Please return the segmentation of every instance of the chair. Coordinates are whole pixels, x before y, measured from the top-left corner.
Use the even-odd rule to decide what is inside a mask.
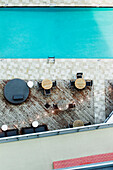
[[[6,137],[5,132],[1,131],[3,132],[0,132],[0,138],[5,137]]]
[[[38,88],[42,88],[42,82],[38,82],[38,84],[37,82]]]
[[[69,125],[65,128],[73,128],[73,125],[71,124],[67,124]]]
[[[51,87],[56,87],[56,83],[57,85],[56,81],[57,80],[53,81],[53,86]]]
[[[32,127],[26,127],[21,129],[21,134],[27,134],[34,133],[34,128]]]
[[[71,103],[73,104],[69,104],[69,108],[75,108],[75,104]]]
[[[57,104],[53,104],[53,108],[55,109],[59,109],[58,108]]]
[[[93,80],[87,80],[86,82],[86,86],[92,86],[93,84]]]
[[[50,106],[47,102],[44,106],[48,109]]]
[[[77,79],[80,78],[84,77],[83,76],[83,73],[77,73]]]
[[[7,129],[6,134],[7,137],[11,136],[15,136],[19,134],[19,130],[17,129],[10,129],[12,130],[8,130]]]
[[[70,86],[75,86],[75,81],[70,80]]]
[[[84,126],[92,125],[91,124],[91,122],[87,122],[89,123],[85,123]]]
[[[41,132],[48,131],[47,125],[45,124],[43,125],[39,125],[38,127],[34,128],[34,130],[36,133]]]
[[[50,89],[46,90],[45,88],[44,91],[44,95],[50,95],[51,93]]]

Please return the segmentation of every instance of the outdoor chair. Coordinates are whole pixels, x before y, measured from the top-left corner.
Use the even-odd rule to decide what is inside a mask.
[[[42,86],[41,82],[38,82],[38,88],[42,88]]]
[[[75,86],[75,81],[70,80],[70,86]]]
[[[84,126],[92,125],[91,124],[91,122],[87,122],[89,123],[85,123]]]
[[[71,124],[67,124],[69,125],[65,128],[73,128],[73,125]]]
[[[71,103],[73,104],[69,104],[69,108],[75,108],[75,104]]]
[[[44,106],[48,109],[50,106],[47,102]]]
[[[44,95],[50,95],[51,93],[50,89],[46,90],[45,88],[44,91]]]
[[[53,104],[53,108],[55,109],[59,109],[58,108],[57,104]]]
[[[57,84],[56,81],[57,80],[53,81],[53,86],[51,87],[56,87]]]
[[[83,76],[83,73],[77,73],[77,79],[80,78],[84,77]]]
[[[86,82],[86,86],[92,86],[93,84],[93,80],[87,80]]]

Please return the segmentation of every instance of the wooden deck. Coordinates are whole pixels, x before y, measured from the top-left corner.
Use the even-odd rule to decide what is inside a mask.
[[[30,126],[33,120],[38,120],[39,124],[47,124],[49,130],[54,130],[59,129],[66,128],[68,124],[72,124],[75,120],[80,119],[85,123],[91,122],[93,125],[94,121],[94,101],[93,86],[91,87],[87,87],[83,90],[79,90],[79,91],[74,88],[71,88],[69,84],[69,80],[57,80],[57,87],[54,87],[51,91],[51,95],[49,96],[45,96],[43,95],[41,90],[36,87],[35,87],[30,90],[30,94],[29,97],[23,104],[19,105],[13,105],[6,101],[3,95],[3,89],[5,85],[8,82],[5,80],[1,80],[0,83],[0,126],[4,125],[2,124],[7,124],[9,128],[11,128],[18,127],[19,129],[22,127]],[[53,104],[56,104],[62,99],[66,100],[67,104],[74,102],[76,106],[74,107],[76,108],[68,109],[66,111],[62,111],[53,108]],[[46,103],[49,103],[50,107],[47,109],[45,106]],[[34,82],[36,83],[35,79]]]

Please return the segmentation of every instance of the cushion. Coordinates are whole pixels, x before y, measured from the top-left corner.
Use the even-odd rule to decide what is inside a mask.
[[[0,132],[0,139],[2,137],[6,137],[5,132]]]
[[[38,133],[39,132],[43,132],[48,130],[47,125],[39,125],[39,126],[35,128],[35,132]]]
[[[18,129],[14,129],[6,131],[6,135],[7,137],[11,136],[15,136],[18,135]]]
[[[22,128],[21,130],[22,134],[27,134],[34,133],[34,128],[32,127],[25,127],[27,128]]]

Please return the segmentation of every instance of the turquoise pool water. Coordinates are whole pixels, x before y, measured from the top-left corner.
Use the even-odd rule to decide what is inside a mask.
[[[57,58],[113,58],[113,8],[0,8],[0,58],[46,58],[49,56],[54,56]]]

